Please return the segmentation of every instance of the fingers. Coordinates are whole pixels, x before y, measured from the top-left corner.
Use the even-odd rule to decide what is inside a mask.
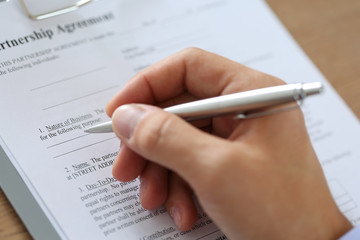
[[[167,191],[168,187],[167,183],[168,181],[168,171],[164,168],[157,164],[149,162],[141,174],[140,179],[140,197],[142,206],[146,209],[154,209],[161,206],[165,201],[168,195]]]
[[[168,197],[166,202],[166,206],[167,210],[177,226],[180,230],[185,231],[192,227],[194,225],[198,218],[197,210],[192,196],[192,192],[188,185],[177,175],[172,173],[169,180],[169,188]]]
[[[114,177],[121,181],[130,181],[140,175],[140,199],[142,206],[146,209],[155,209],[166,203],[167,210],[180,230],[185,231],[194,225],[198,217],[197,212],[192,195],[192,191],[188,185],[179,177],[173,173],[168,174],[168,171],[164,168],[156,164],[149,162],[145,165],[145,160],[125,146],[123,145],[119,153],[119,158],[115,161],[113,171]]]
[[[112,171],[112,175],[118,180],[124,182],[130,181],[138,177],[146,166],[146,160],[142,157],[134,152],[126,146],[127,145],[122,144],[117,157],[113,165]]]
[[[118,106],[129,103],[142,103],[153,104],[165,101],[181,94],[186,91],[199,98],[206,98],[236,91],[246,90],[260,87],[266,85],[266,79],[273,80],[270,76],[263,74],[220,56],[195,48],[188,48],[155,64],[144,70],[131,79],[113,98],[108,104],[106,108],[107,113],[110,117],[114,111]]]
[[[139,176],[140,176],[140,199],[142,206],[146,209],[152,209],[156,208],[160,206],[164,203],[167,198],[168,180],[168,171],[164,168],[156,164],[147,161],[142,157],[134,152],[129,148],[126,145],[122,144],[121,148],[113,166],[113,175],[118,181],[125,182],[133,180]]]

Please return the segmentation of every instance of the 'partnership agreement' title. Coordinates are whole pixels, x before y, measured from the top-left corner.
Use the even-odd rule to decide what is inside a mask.
[[[55,31],[52,29],[47,29],[45,30],[41,29],[36,31],[36,30],[29,34],[15,39],[0,41],[0,51],[4,51],[4,50],[20,46],[28,43],[46,39],[50,40],[54,37],[55,33],[59,34],[70,33],[74,33],[76,30],[93,26],[102,23],[107,22],[114,19],[114,14],[111,12],[97,17],[93,17],[88,19],[63,25],[58,24]]]

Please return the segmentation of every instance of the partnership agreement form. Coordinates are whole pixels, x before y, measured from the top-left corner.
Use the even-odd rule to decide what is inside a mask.
[[[63,239],[227,239],[206,214],[200,211],[198,221],[192,229],[186,232],[177,231],[164,207],[149,212],[140,205],[138,179],[131,182],[119,182],[112,177],[111,168],[119,147],[119,141],[114,134],[85,134],[84,129],[99,123],[109,120],[104,111],[107,102],[134,74],[160,60],[187,47],[194,46],[222,55],[250,67],[279,77],[289,83],[321,81],[326,89],[322,95],[308,99],[302,107],[311,139],[323,167],[333,196],[340,209],[354,225],[360,223],[360,192],[358,188],[360,181],[359,171],[360,167],[360,131],[357,119],[287,32],[263,0],[180,0],[176,1],[154,0],[99,0],[71,13],[40,21],[33,21],[27,18],[15,1],[0,3],[0,16],[7,21],[0,26],[0,148],[6,155],[0,162],[0,169],[6,161],[11,162],[59,237]],[[1,183],[4,188],[12,184],[10,180],[2,179]],[[18,191],[16,186],[7,191]]]

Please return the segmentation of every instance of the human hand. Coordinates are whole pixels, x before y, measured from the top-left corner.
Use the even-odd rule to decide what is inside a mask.
[[[195,122],[193,126],[176,116],[165,112],[154,106],[126,103],[142,103],[164,107],[189,101],[285,83],[276,78],[245,67],[222,57],[197,49],[190,48],[174,55],[144,70],[131,79],[108,104],[106,113],[113,118],[113,127],[116,134],[122,141],[118,156],[113,167],[113,176],[121,181],[128,181],[140,176],[141,184],[140,188],[141,204],[149,210],[164,204],[180,230],[188,230],[198,218],[192,197],[193,191],[206,212],[230,239],[335,239],[352,227],[339,211],[330,194],[323,172],[312,147],[305,126],[303,116],[300,110],[289,111],[258,118],[242,120],[234,120],[233,115]]]

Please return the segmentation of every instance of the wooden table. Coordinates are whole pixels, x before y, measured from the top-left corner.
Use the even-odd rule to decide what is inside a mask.
[[[294,0],[290,1],[286,0],[266,0],[301,46],[338,92],[344,99],[359,119],[360,117],[360,10],[360,0],[354,0],[341,1],[335,0]],[[0,189],[0,239],[5,240],[20,240],[32,239],[10,204]]]

